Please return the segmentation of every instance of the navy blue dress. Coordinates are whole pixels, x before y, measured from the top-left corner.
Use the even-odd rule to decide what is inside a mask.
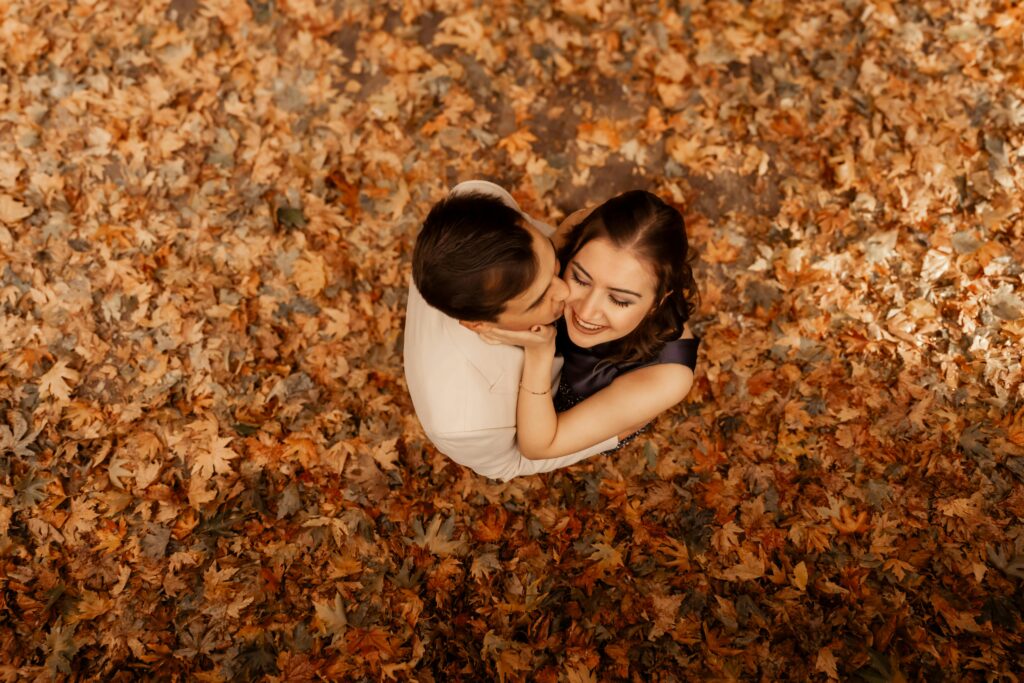
[[[647,361],[617,364],[600,363],[609,353],[606,344],[587,349],[579,348],[569,340],[563,321],[559,326],[556,347],[564,359],[559,385],[554,400],[555,412],[564,412],[611,383],[616,377],[640,368],[665,363],[678,363],[695,370],[700,339],[695,337],[667,342],[655,357]],[[613,452],[632,441],[636,436],[649,428],[649,423],[636,432],[621,440]]]

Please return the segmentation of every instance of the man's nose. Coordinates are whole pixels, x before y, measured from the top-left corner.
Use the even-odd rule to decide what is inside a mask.
[[[568,284],[562,279],[556,276],[552,283],[551,291],[553,300],[557,302],[562,302],[567,299],[570,291]]]

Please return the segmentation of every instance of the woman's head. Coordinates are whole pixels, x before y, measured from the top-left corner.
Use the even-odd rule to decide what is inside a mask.
[[[656,355],[665,342],[679,338],[694,308],[696,289],[689,261],[688,245],[683,219],[679,212],[649,192],[631,191],[609,200],[598,207],[570,232],[558,256],[564,266],[563,277],[570,287],[564,315],[570,339],[578,346],[588,348],[606,344],[612,361],[646,361]]]

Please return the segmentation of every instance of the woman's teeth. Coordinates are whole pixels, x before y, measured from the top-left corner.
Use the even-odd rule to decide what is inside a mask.
[[[573,312],[573,322],[580,331],[587,333],[595,333],[603,329],[606,326],[598,325],[593,325],[583,321]]]

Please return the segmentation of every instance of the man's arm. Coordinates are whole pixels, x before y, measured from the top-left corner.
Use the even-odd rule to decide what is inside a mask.
[[[573,464],[589,457],[615,448],[619,442],[615,436],[563,457],[532,461],[524,457],[516,445],[514,428],[508,427],[438,435],[432,440],[437,449],[457,463],[466,467],[483,476],[507,481],[517,476],[546,472]]]

